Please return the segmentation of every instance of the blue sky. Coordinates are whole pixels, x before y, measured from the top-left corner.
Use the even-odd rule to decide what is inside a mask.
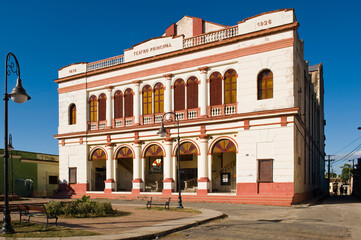
[[[361,124],[360,94],[361,82],[358,73],[360,63],[359,58],[361,51],[359,43],[361,38],[359,9],[361,4],[356,1],[262,1],[193,1],[142,1],[138,0],[128,1],[105,0],[101,1],[44,1],[36,0],[10,1],[0,0],[0,86],[4,85],[5,65],[5,57],[8,52],[13,52],[19,60],[24,87],[32,99],[22,105],[9,101],[9,131],[13,136],[13,144],[16,149],[29,151],[58,154],[58,143],[52,136],[57,133],[58,119],[57,85],[53,81],[57,76],[57,69],[75,62],[90,62],[122,54],[123,50],[150,38],[162,35],[167,27],[186,15],[199,17],[209,21],[227,25],[234,25],[245,18],[269,11],[285,8],[295,8],[296,16],[300,24],[299,34],[305,43],[305,58],[312,64],[323,63],[325,84],[326,150],[326,154],[347,154],[361,144],[361,139],[356,140],[353,144],[345,148],[351,142],[361,136],[361,131],[356,130]],[[15,84],[15,78],[9,78],[9,92]],[[3,119],[3,108],[1,103],[0,119]],[[0,136],[3,136],[3,127],[0,128]],[[359,153],[349,158],[361,157]],[[0,140],[0,147],[4,145]],[[0,92],[5,90],[0,87]]]

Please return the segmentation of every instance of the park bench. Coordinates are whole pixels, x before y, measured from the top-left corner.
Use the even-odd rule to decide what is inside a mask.
[[[47,218],[45,230],[46,229],[49,223],[49,219],[55,219],[55,225],[57,226],[58,217],[56,215],[52,215],[47,212],[44,204],[40,203],[42,204],[19,204],[17,205],[20,217],[19,223],[21,223],[21,221],[23,216],[28,218],[26,221],[30,222],[30,218],[33,217],[47,216],[45,217]]]
[[[151,197],[150,200],[148,200],[146,205],[147,209],[151,209],[152,206],[156,205],[160,206],[164,206],[165,208],[165,210],[169,210],[170,202],[170,198],[167,199],[169,200],[157,198],[153,199],[153,197]]]

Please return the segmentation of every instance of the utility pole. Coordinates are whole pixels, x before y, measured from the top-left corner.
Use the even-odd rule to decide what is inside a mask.
[[[328,195],[330,192],[329,188],[330,186],[330,165],[331,161],[334,161],[334,159],[330,159],[332,158],[330,157],[335,155],[327,155],[328,159],[327,158],[328,164],[328,188],[327,186],[328,190]]]

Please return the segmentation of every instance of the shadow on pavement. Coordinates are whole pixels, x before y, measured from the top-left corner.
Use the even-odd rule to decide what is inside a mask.
[[[360,199],[357,198],[351,195],[338,195],[336,196],[330,196],[323,199],[318,202],[317,201],[317,205],[322,204],[322,205],[331,204],[346,204],[359,203],[361,202]]]

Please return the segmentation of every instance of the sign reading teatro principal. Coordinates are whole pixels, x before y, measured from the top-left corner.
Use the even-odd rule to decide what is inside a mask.
[[[127,62],[133,61],[154,56],[174,51],[181,50],[183,47],[183,36],[179,36],[177,37],[162,37],[154,39],[152,39],[134,46],[130,49],[124,50],[124,61]]]

